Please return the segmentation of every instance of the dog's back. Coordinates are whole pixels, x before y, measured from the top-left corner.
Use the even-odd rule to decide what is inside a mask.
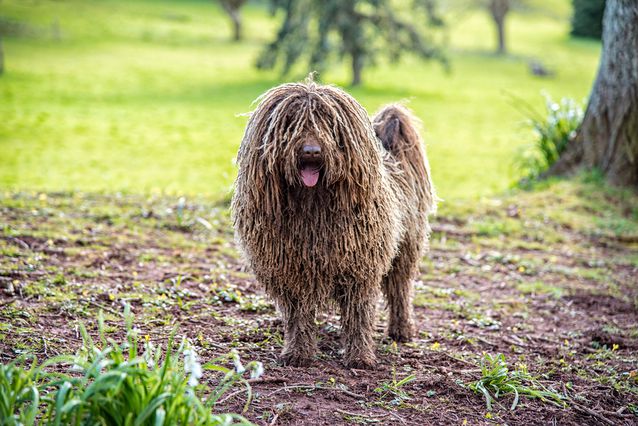
[[[392,104],[384,107],[374,116],[373,121],[374,130],[386,151],[391,154],[392,158],[398,162],[398,168],[404,174],[403,178],[410,187],[408,192],[413,192],[414,199],[406,200],[412,203],[416,202],[418,212],[424,215],[433,211],[435,207],[435,194],[430,175],[429,167],[422,140],[418,132],[419,120],[406,108],[400,104]],[[396,165],[386,161],[392,170]]]
[[[398,196],[400,205],[396,207],[403,213],[401,220],[404,231],[391,268],[383,279],[382,288],[388,302],[389,314],[388,334],[395,341],[403,342],[411,340],[415,330],[412,315],[412,282],[417,272],[420,259],[427,247],[429,228],[427,215],[435,209],[436,198],[430,175],[429,167],[422,140],[418,131],[418,121],[406,107],[396,104],[383,107],[373,118],[374,130],[385,150],[385,166],[390,171],[391,185]]]

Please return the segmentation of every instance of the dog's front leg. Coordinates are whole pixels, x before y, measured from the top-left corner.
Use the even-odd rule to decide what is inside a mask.
[[[310,364],[317,349],[316,341],[315,308],[306,306],[297,300],[289,300],[280,304],[280,309],[282,313],[284,326],[284,347],[280,356],[280,361],[283,365],[298,366],[306,366]]]
[[[345,350],[344,363],[350,368],[373,369],[376,365],[376,357],[374,353],[374,344],[373,337],[376,314],[376,294],[364,286],[354,286],[343,288],[338,297],[341,310],[342,338]]]

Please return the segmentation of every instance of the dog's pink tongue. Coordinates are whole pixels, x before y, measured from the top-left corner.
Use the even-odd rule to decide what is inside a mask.
[[[311,167],[305,167],[300,170],[300,172],[304,185],[308,187],[312,187],[316,185],[318,181],[319,177],[319,169]]]

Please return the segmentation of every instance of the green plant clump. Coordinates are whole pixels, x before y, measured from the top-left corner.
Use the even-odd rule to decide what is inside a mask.
[[[544,93],[546,110],[546,115],[540,114],[530,107],[526,107],[526,112],[529,116],[528,123],[535,136],[535,142],[530,145],[523,146],[515,161],[517,167],[526,180],[532,180],[537,178],[554,164],[570,143],[573,143],[578,128],[583,119],[584,113],[580,103],[570,98],[563,98],[557,103],[548,95]]]
[[[393,366],[392,371],[392,381],[384,381],[373,391],[381,395],[380,398],[384,399],[389,396],[393,396],[393,404],[399,405],[404,401],[412,399],[410,395],[403,387],[416,379],[415,375],[411,374],[401,379],[397,379],[396,369]]]
[[[174,341],[175,330],[170,334],[165,353],[147,338],[139,348],[139,331],[133,327],[133,317],[128,306],[125,308],[126,340],[121,345],[105,337],[103,317],[100,312],[98,320],[100,346],[95,343],[81,323],[83,346],[76,355],[52,358],[39,365],[34,357],[22,357],[6,365],[0,365],[0,425],[33,425],[37,424],[48,425],[236,425],[252,425],[249,421],[237,414],[213,414],[212,409],[223,394],[235,384],[246,386],[246,410],[252,395],[250,385],[244,376],[247,371],[254,378],[262,374],[263,368],[260,362],[252,362],[243,366],[236,351],[201,366],[194,348],[185,337],[178,346]],[[222,377],[212,389],[199,383],[204,369],[222,373]],[[68,372],[55,372],[65,365],[71,366]],[[220,364],[232,362],[235,368],[227,368]],[[138,355],[138,349],[143,349],[142,356]],[[31,367],[26,366],[31,358]]]
[[[520,395],[525,395],[531,398],[538,398],[543,401],[551,403],[560,407],[564,406],[564,397],[557,393],[548,389],[541,384],[529,374],[524,366],[520,366],[512,372],[507,365],[504,355],[500,353],[494,356],[486,353],[481,363],[481,369],[482,377],[478,380],[469,384],[468,387],[475,392],[482,394],[485,398],[488,411],[492,411],[492,404],[498,400],[502,396],[514,393],[514,398],[510,410],[514,410],[519,402]]]
[[[39,412],[40,395],[37,387],[33,379],[35,368],[35,362],[33,367],[29,369],[22,367],[25,363],[25,359],[21,358],[8,364],[0,364],[0,425],[30,425],[35,424],[35,419]]]

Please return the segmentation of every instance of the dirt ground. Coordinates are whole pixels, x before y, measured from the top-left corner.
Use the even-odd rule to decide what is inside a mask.
[[[423,260],[414,300],[419,333],[413,343],[397,346],[384,339],[385,311],[380,300],[377,342],[378,369],[371,371],[346,369],[341,362],[338,315],[334,311],[320,317],[320,351],[310,368],[280,367],[276,361],[283,341],[281,324],[274,308],[238,255],[226,206],[204,199],[127,195],[6,193],[0,197],[0,361],[7,362],[26,352],[35,352],[41,359],[78,350],[81,343],[77,326],[80,320],[95,334],[97,311],[104,311],[108,329],[116,337],[122,328],[122,305],[131,304],[140,332],[162,345],[174,325],[198,347],[204,362],[236,348],[244,361],[263,361],[266,374],[252,385],[255,396],[245,416],[259,425],[421,424],[638,424],[638,196],[581,181],[555,183],[531,192],[519,192],[492,199],[443,203],[433,222],[431,251]],[[486,354],[503,354],[511,370],[526,368],[539,383],[562,396],[565,406],[523,396],[515,410],[510,410],[513,397],[507,394],[488,412],[484,398],[467,387],[481,377],[480,362]],[[216,410],[240,412],[246,395],[237,388],[224,397]],[[204,379],[215,381],[211,372]]]

